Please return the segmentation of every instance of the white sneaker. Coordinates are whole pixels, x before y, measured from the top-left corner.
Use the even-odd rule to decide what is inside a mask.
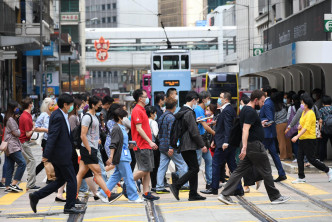
[[[139,197],[138,199],[134,200],[128,200],[129,203],[142,203],[145,201]]]
[[[297,184],[306,183],[306,179],[302,178],[304,179],[297,178],[296,180],[292,181],[292,184]]]
[[[226,204],[227,205],[234,205],[235,203],[231,198],[230,196],[225,196],[221,194],[220,195],[218,198],[218,200]]]
[[[291,197],[284,196],[282,196],[277,199],[271,202],[272,205],[285,203],[286,202],[291,199],[289,198]]]
[[[99,192],[98,193],[97,191],[96,196],[100,198],[101,201],[105,203],[109,203],[108,199],[105,197]]]
[[[328,173],[327,174],[329,181],[330,183],[332,180],[332,169],[330,168]]]
[[[297,163],[297,159],[295,159],[291,162],[293,163]]]

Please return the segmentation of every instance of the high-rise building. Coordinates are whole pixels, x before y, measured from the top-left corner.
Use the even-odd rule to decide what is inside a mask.
[[[160,22],[162,21],[165,27],[189,26],[195,26],[197,21],[206,19],[208,5],[207,7],[207,0],[198,0],[194,1],[186,0],[158,0],[159,15],[159,26],[161,26]]]
[[[228,0],[208,0],[208,12],[210,12],[214,10],[219,6],[225,5],[228,2],[232,2]]]

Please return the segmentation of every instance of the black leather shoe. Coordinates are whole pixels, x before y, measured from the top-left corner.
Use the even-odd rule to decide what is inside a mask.
[[[285,176],[279,176],[278,178],[273,181],[276,182],[280,182],[287,179],[287,177]]]
[[[66,209],[64,209],[64,214],[80,214],[85,212],[85,208],[83,209],[78,209],[77,207],[73,207],[69,209],[64,208]]]
[[[38,212],[37,211],[36,207],[39,201],[40,200],[36,197],[34,197],[36,196],[32,193],[29,194],[30,205],[34,213]]]
[[[56,202],[66,202],[66,199],[61,199],[57,197],[55,199]]]
[[[177,189],[172,183],[170,186],[170,189],[172,193],[177,200],[179,200],[179,189]]]
[[[171,175],[172,180],[172,184],[176,184],[176,182],[177,182],[179,178],[177,174],[174,172],[172,172]]]
[[[207,190],[211,188],[211,185],[210,184],[206,184],[206,188]]]
[[[206,200],[206,197],[201,196],[197,194],[197,195],[191,197],[190,196],[188,200],[191,201],[195,201]]]
[[[214,188],[211,188],[206,190],[200,191],[200,192],[204,194],[210,194],[217,195],[218,194],[218,190],[212,189]]]
[[[234,196],[244,196],[244,191],[242,190],[237,190],[234,192]]]

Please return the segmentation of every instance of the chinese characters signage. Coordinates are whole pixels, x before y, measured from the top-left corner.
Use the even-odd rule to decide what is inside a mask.
[[[102,37],[101,36],[98,43],[97,39],[94,44],[95,48],[97,52],[96,54],[96,58],[101,62],[103,62],[107,60],[108,56],[108,50],[110,46],[110,44],[109,40],[105,41],[106,40]]]
[[[77,14],[62,14],[61,17],[61,21],[79,21],[79,15]]]

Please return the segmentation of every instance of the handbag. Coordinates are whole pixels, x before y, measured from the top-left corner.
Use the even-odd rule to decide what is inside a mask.
[[[297,134],[298,130],[299,123],[298,125],[298,123],[296,124],[292,127],[290,129],[287,133],[286,136],[286,138],[291,138],[295,135],[293,134]],[[296,112],[293,108],[292,106],[291,108],[291,112],[288,120],[288,124],[287,125],[289,126],[293,119],[296,114]]]
[[[51,162],[44,162],[44,167],[46,172],[47,178],[47,179],[52,181],[56,180],[56,177],[54,168]]]
[[[0,150],[1,152],[5,152],[7,150],[8,146],[8,142],[4,141],[2,141],[0,146]]]

